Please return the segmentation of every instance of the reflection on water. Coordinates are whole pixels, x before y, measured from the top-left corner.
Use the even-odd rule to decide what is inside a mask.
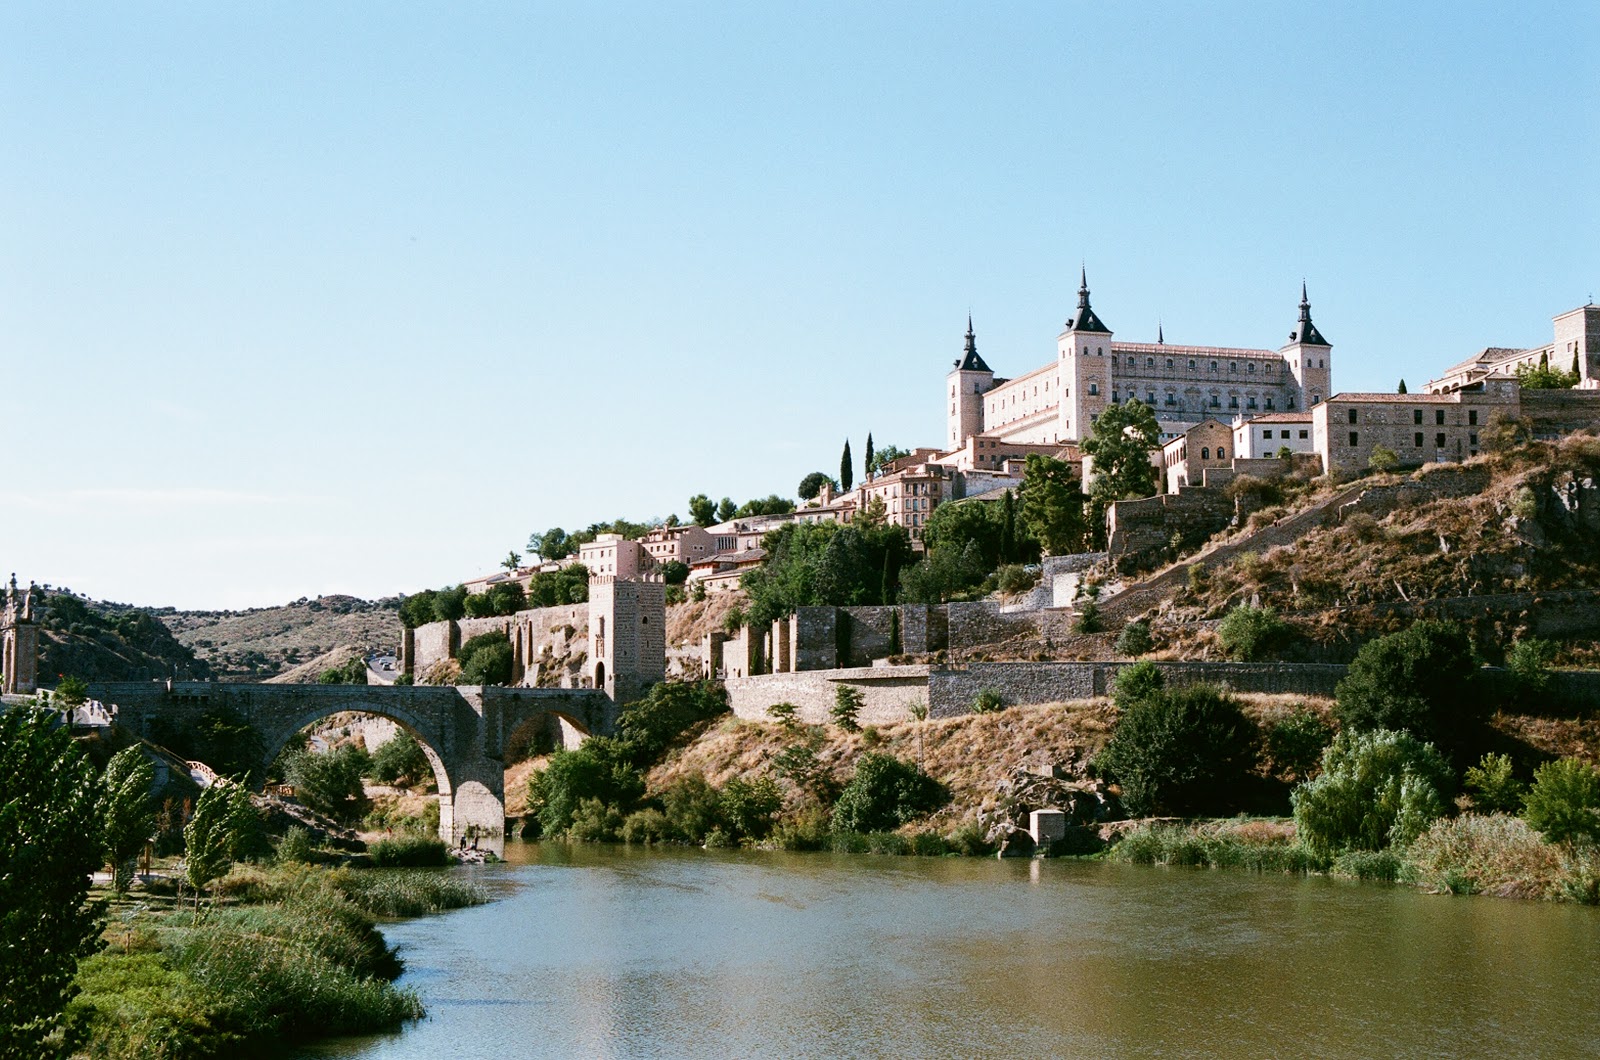
[[[734,853],[512,843],[506,865],[474,870],[500,899],[491,905],[389,927],[408,963],[405,983],[420,991],[431,1017],[397,1035],[336,1043],[305,1056],[390,1060],[529,1057],[1372,1056],[1599,1055],[1600,909],[1428,896],[1400,888],[1220,872],[1077,863]]]

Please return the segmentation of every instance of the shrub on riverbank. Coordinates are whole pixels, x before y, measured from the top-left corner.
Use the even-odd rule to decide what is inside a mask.
[[[372,916],[412,915],[483,902],[482,890],[442,873],[237,866],[216,888],[230,902],[196,914],[183,909],[151,910],[144,904],[121,906],[106,935],[111,947],[80,965],[76,982],[82,991],[68,1009],[68,1043],[79,1055],[116,1060],[155,1057],[188,1058],[282,1055],[284,1043],[337,1034],[374,1033],[423,1015],[415,994],[392,986],[401,964],[375,927]]]
[[[450,863],[449,850],[445,843],[436,836],[412,835],[402,835],[379,840],[369,845],[368,852],[374,866],[380,868],[442,867]]]
[[[1330,861],[1278,832],[1252,832],[1233,829],[1217,824],[1201,825],[1151,825],[1134,829],[1112,848],[1112,860],[1147,865],[1246,869],[1251,871],[1305,874],[1325,870]]]
[[[1166,690],[1156,683],[1135,692],[1126,686],[1136,683],[1132,677],[1116,687],[1120,706],[1129,698],[1109,744],[1094,762],[1098,772],[1121,785],[1123,803],[1132,815],[1216,813],[1239,808],[1247,776],[1255,763],[1256,727],[1244,714],[1238,701],[1213,686],[1200,684]],[[1139,664],[1126,671],[1130,675],[1146,664]]]

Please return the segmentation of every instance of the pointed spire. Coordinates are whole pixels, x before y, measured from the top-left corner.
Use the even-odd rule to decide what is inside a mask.
[[[1313,345],[1330,345],[1319,332],[1311,319],[1310,308],[1305,280],[1302,279],[1302,295],[1299,307],[1299,316],[1296,328],[1290,334],[1290,342]]]
[[[1090,306],[1089,293],[1086,275],[1086,266],[1080,265],[1080,284],[1077,309],[1066,325],[1068,330],[1110,333],[1110,329],[1098,318]]]
[[[959,370],[987,372],[991,371],[977,351],[971,314],[969,310],[963,358],[957,362]]]
[[[1162,325],[1158,318],[1158,333],[1157,344],[1159,345],[1164,344],[1164,333]]]

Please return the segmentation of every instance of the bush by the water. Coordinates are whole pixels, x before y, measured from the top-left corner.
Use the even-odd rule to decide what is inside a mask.
[[[1561,899],[1592,904],[1600,899],[1600,851],[1592,846],[1566,848],[1546,843],[1526,821],[1504,814],[1481,815],[1471,813],[1434,822],[1407,850],[1406,878],[1429,889],[1461,894],[1484,893],[1507,897]]]
[[[372,915],[411,915],[482,902],[482,891],[445,874],[237,866],[218,888],[230,901],[251,903],[214,908],[204,914],[131,908],[131,917],[107,930],[110,948],[80,964],[76,982],[81,992],[68,1007],[68,1047],[76,1055],[114,1060],[154,1057],[187,1058],[280,1056],[290,1043],[328,1035],[376,1033],[423,1015],[416,995],[391,985],[401,965],[373,924]]]
[[[1259,837],[1213,826],[1154,825],[1138,828],[1127,834],[1112,849],[1112,859],[1136,864],[1222,868],[1240,868],[1254,871],[1304,874],[1325,869],[1328,862],[1302,846],[1277,835]]]
[[[919,771],[915,765],[886,754],[868,753],[861,756],[854,776],[841,793],[833,811],[833,824],[835,831],[867,833],[890,830],[938,808],[949,800],[949,792],[943,785]]]
[[[380,868],[423,867],[439,867],[451,863],[447,845],[436,836],[403,835],[379,840],[369,845],[368,852],[374,866]]]
[[[1315,851],[1330,856],[1346,849],[1380,850],[1391,845],[1406,846],[1444,812],[1454,783],[1451,771],[1437,749],[1408,733],[1382,729],[1370,732],[1342,731],[1324,752],[1321,775],[1297,787],[1291,796],[1299,839]]]
[[[372,778],[382,784],[399,785],[409,787],[431,776],[431,768],[421,745],[408,731],[402,729],[372,753],[370,765]]]
[[[1265,742],[1266,755],[1275,773],[1288,779],[1303,780],[1309,778],[1320,762],[1323,751],[1333,737],[1332,727],[1313,711],[1302,708],[1272,722],[1266,731]]]
[[[1226,813],[1240,803],[1247,775],[1255,763],[1256,728],[1243,712],[1237,700],[1211,685],[1197,684],[1170,690],[1155,687],[1124,707],[1111,739],[1094,763],[1099,773],[1121,785],[1122,801],[1131,815]],[[1127,686],[1119,679],[1119,706]]]
[[[1600,841],[1600,771],[1576,758],[1564,758],[1543,765],[1536,770],[1534,782],[1526,797],[1523,817],[1551,843],[1561,843],[1579,840]]]
[[[1525,786],[1515,778],[1511,759],[1508,755],[1490,753],[1483,756],[1478,765],[1468,768],[1463,775],[1463,786],[1471,795],[1474,808],[1483,813],[1516,812],[1522,804]]]

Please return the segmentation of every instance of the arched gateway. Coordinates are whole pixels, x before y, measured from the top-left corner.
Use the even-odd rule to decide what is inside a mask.
[[[89,695],[114,711],[116,723],[141,736],[150,736],[156,723],[180,727],[217,708],[230,708],[251,725],[264,747],[263,766],[271,762],[295,733],[322,719],[341,712],[364,712],[393,720],[416,737],[433,768],[439,791],[441,838],[454,845],[470,828],[492,836],[504,831],[504,757],[512,735],[529,724],[548,724],[552,731],[582,735],[613,733],[620,708],[604,692],[590,689],[538,689],[473,686],[386,686],[227,684],[207,682],[92,683]]]

